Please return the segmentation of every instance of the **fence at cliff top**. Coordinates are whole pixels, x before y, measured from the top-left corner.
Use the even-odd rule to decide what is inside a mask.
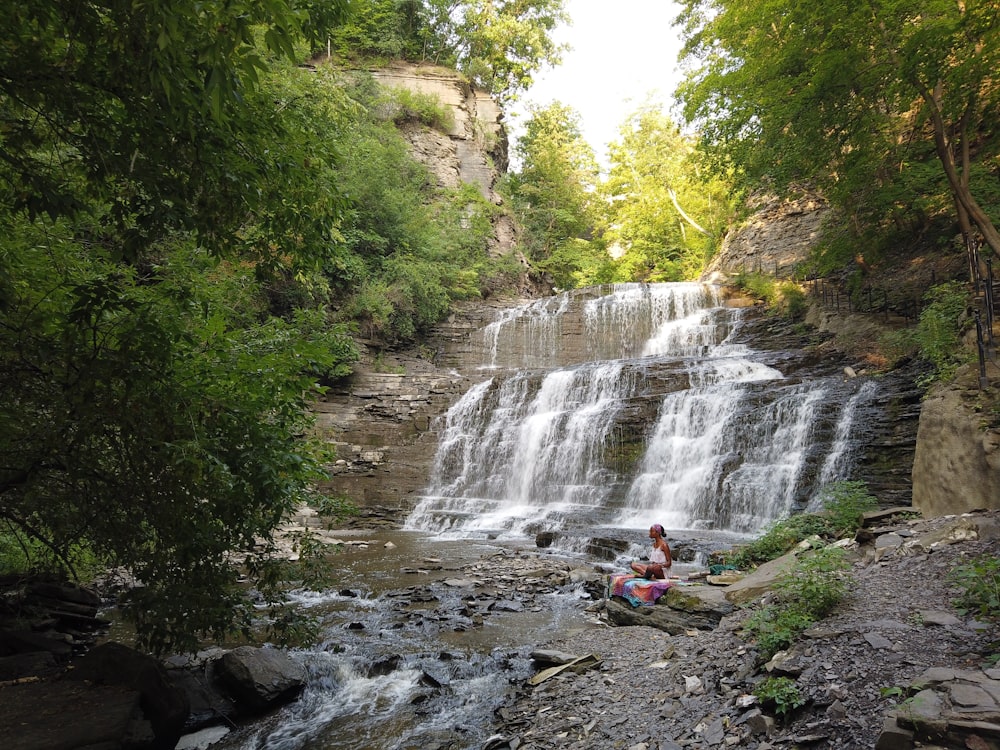
[[[922,295],[908,295],[896,289],[891,299],[889,290],[869,284],[852,293],[842,289],[841,285],[821,277],[798,274],[794,268],[792,275],[783,277],[804,285],[824,306],[832,306],[838,312],[880,315],[888,322],[894,314],[908,323],[917,321],[925,305]],[[978,245],[972,252],[971,272],[975,304],[973,315],[976,331],[980,390],[989,385],[988,370],[994,370],[1000,377],[1000,362],[995,331],[997,320],[995,301],[1000,292],[1000,283],[994,275],[992,258],[982,259]],[[774,279],[782,278],[781,268],[775,260]],[[936,274],[932,268],[930,287],[937,285]],[[765,273],[762,264],[758,262],[756,270],[758,274]],[[741,272],[746,273],[745,263]]]

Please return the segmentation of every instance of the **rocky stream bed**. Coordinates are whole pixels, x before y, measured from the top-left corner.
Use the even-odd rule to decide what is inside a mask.
[[[753,607],[735,608],[713,631],[694,630],[672,635],[645,625],[583,631],[544,646],[574,655],[599,654],[599,665],[576,674],[570,668],[534,687],[522,686],[516,699],[498,711],[501,731],[487,747],[523,750],[550,748],[627,748],[631,750],[673,750],[677,748],[879,748],[941,747],[980,750],[1000,748],[1000,670],[991,670],[989,657],[996,653],[997,628],[958,613],[952,603],[957,592],[947,574],[969,557],[1000,551],[996,513],[893,522],[862,533],[863,544],[851,546],[850,593],[832,616],[810,629],[792,650],[761,668],[754,644],[741,638],[741,625]],[[792,678],[806,703],[781,722],[752,696],[754,686],[766,675]]]
[[[385,593],[398,602],[431,602],[423,613],[400,605],[400,621],[448,631],[471,631],[538,612],[552,593],[582,588],[591,596],[579,599],[580,618],[520,649],[503,649],[505,662],[519,657],[527,667],[510,673],[510,688],[479,717],[477,724],[424,735],[414,747],[433,750],[480,747],[484,750],[610,749],[623,750],[829,748],[896,750],[925,747],[995,750],[1000,747],[1000,670],[991,669],[999,630],[955,609],[956,588],[948,573],[966,560],[1000,551],[1000,513],[976,513],[925,520],[882,510],[846,548],[851,558],[849,594],[833,615],[810,629],[795,647],[763,665],[755,644],[742,633],[742,624],[764,598],[779,562],[728,586],[710,585],[696,572],[686,584],[673,587],[654,607],[636,607],[604,596],[608,566],[593,567],[530,548],[496,552],[464,564],[436,569],[425,560],[406,573],[421,583]],[[277,669],[248,677],[252,690],[265,695],[267,703],[247,709],[254,692],[239,698],[233,680],[217,680],[226,658],[221,651],[194,663],[175,658],[157,670],[137,661],[133,681],[113,686],[105,674],[134,670],[124,651],[95,649],[100,658],[75,659],[69,673],[55,663],[86,647],[65,643],[56,656],[3,657],[7,681],[0,685],[0,747],[21,749],[174,747],[163,740],[180,732],[178,711],[187,704],[186,732],[216,724],[222,732],[200,736],[218,740],[229,727],[252,727],[252,716],[295,697],[306,678],[297,656],[272,665],[277,653],[248,654],[248,671]],[[770,675],[792,679],[805,704],[783,717],[754,697],[754,686]],[[435,679],[424,677],[413,705],[433,706],[434,695],[450,691],[447,663]],[[238,729],[218,747],[271,747],[267,743],[246,745]],[[17,663],[37,678],[15,676]],[[155,724],[170,720],[171,728],[159,733]],[[285,680],[277,700],[273,679]],[[189,738],[177,747],[201,747]],[[42,588],[51,603],[57,590]],[[104,677],[92,670],[104,660]],[[155,731],[136,735],[136,725]],[[392,669],[388,660],[372,669]]]

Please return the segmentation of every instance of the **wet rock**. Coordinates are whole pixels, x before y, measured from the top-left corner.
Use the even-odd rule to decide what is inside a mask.
[[[121,644],[110,642],[96,647],[75,663],[73,670],[67,674],[70,679],[97,685],[119,686],[138,693],[143,714],[150,724],[160,746],[173,747],[183,730],[190,708],[186,695],[171,682],[163,665],[153,658]]]
[[[256,712],[263,711],[295,697],[304,687],[307,675],[304,668],[285,653],[277,649],[244,646],[229,652],[223,656],[219,663],[218,678],[233,694],[240,705]]]
[[[18,654],[0,658],[0,682],[13,681],[29,677],[45,676],[55,674],[60,670],[60,666],[51,652],[46,651]]]
[[[78,681],[62,680],[58,681],[27,683],[4,687],[0,701],[0,746],[7,750],[52,750],[56,748],[125,748],[148,747],[155,741],[149,722],[144,719],[140,705],[140,693],[118,685],[89,685]],[[158,745],[163,748],[173,748],[172,743]]]
[[[390,674],[398,669],[402,658],[398,655],[393,655],[386,658],[379,659],[369,664],[366,671],[368,677],[373,677],[384,676]]]
[[[559,665],[571,662],[579,658],[579,654],[574,654],[562,651],[545,649],[534,649],[530,655],[533,660],[543,665]]]
[[[550,531],[540,532],[536,534],[535,541],[536,547],[541,548],[548,548],[553,544],[557,536],[556,532]]]

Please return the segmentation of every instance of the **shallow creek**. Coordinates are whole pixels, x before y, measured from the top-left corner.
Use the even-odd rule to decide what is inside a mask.
[[[601,626],[585,612],[587,602],[582,583],[572,581],[567,570],[590,565],[583,560],[510,543],[468,540],[438,541],[421,532],[366,532],[340,533],[347,545],[345,552],[334,557],[336,588],[323,592],[296,591],[291,598],[321,622],[321,639],[314,647],[293,652],[309,670],[309,684],[300,699],[260,722],[234,731],[211,748],[222,750],[369,750],[447,748],[479,748],[488,739],[493,711],[503,703],[513,681],[524,679],[533,672],[529,653],[537,645],[574,629]],[[561,582],[545,578],[545,571],[564,570]]]

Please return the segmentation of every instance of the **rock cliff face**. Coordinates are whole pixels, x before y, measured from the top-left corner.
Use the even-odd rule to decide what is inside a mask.
[[[473,384],[474,366],[482,363],[471,360],[470,335],[493,319],[496,310],[484,304],[459,306],[420,349],[397,354],[386,354],[359,367],[355,374],[330,389],[314,406],[319,435],[335,447],[338,456],[324,489],[333,494],[346,496],[365,510],[363,514],[399,519],[411,510],[420,491],[426,487],[437,446],[440,416]]]
[[[724,240],[722,249],[713,259],[703,275],[703,280],[723,283],[743,270],[790,277],[799,263],[805,259],[817,240],[823,223],[830,216],[830,209],[824,198],[813,192],[806,192],[794,198],[783,198],[761,194],[750,201],[754,213],[740,227],[730,233]]]
[[[477,186],[484,198],[496,204],[503,202],[494,189],[499,175],[506,171],[508,162],[508,143],[502,112],[497,104],[488,94],[475,90],[454,71],[445,68],[399,63],[390,68],[373,70],[371,74],[382,86],[405,89],[416,93],[433,96],[454,113],[453,127],[445,133],[414,123],[403,127],[403,134],[410,141],[412,155],[427,167],[442,187],[454,189],[465,183]],[[507,254],[513,250],[516,237],[515,226],[511,217],[501,214],[494,221],[494,237],[489,250],[494,255]]]
[[[1000,509],[1000,429],[990,429],[981,424],[982,418],[975,407],[979,389],[964,386],[961,376],[956,383],[934,387],[924,400],[921,412],[916,453],[913,470],[913,505],[926,517],[960,513],[978,509]]]

